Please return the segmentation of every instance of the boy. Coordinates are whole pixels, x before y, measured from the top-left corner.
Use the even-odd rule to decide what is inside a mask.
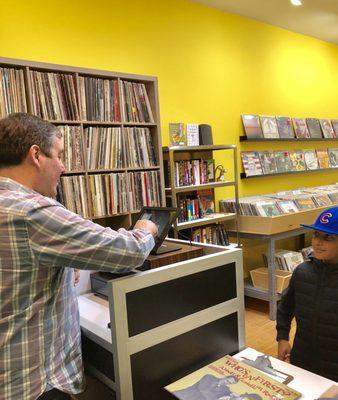
[[[277,326],[278,358],[284,361],[290,357],[290,363],[335,381],[338,381],[338,207],[333,207],[321,213],[313,225],[301,225],[314,230],[312,241],[313,253],[309,259],[298,266],[293,273],[289,286],[283,293],[277,312]],[[292,350],[289,341],[289,334],[291,322],[295,316],[297,328]]]

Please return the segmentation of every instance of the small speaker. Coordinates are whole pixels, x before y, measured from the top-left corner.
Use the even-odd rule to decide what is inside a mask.
[[[199,144],[202,145],[212,145],[213,143],[212,133],[212,129],[210,125],[206,124],[200,124],[199,127]]]

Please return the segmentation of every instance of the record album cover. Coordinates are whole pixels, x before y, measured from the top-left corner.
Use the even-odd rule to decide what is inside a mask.
[[[303,139],[306,138],[310,138],[310,135],[307,127],[306,120],[303,118],[293,118],[293,122],[295,133],[297,138]]]
[[[246,176],[251,176],[262,175],[263,173],[259,157],[258,152],[253,152],[247,151],[249,152],[241,152],[241,155],[242,161]]]
[[[288,151],[275,151],[274,153],[277,167],[278,173],[280,173],[289,172],[293,170],[293,168],[289,153]]]
[[[305,150],[304,152],[304,156],[306,167],[309,170],[314,170],[319,168],[318,161],[315,150]]]
[[[304,157],[304,154],[302,150],[293,150],[295,151],[290,151],[289,156],[290,154],[290,158],[292,165],[292,170],[295,171],[303,171],[306,169]]]
[[[276,119],[279,134],[280,138],[284,138],[286,139],[293,138],[296,136],[295,135],[291,119],[290,117],[277,116]]]
[[[334,119],[332,120],[331,121],[331,122],[333,129],[335,133],[335,136],[337,139],[338,135],[338,119]]]
[[[336,138],[336,134],[329,119],[320,119],[320,122],[323,133],[324,138]]]
[[[330,168],[329,161],[329,157],[327,149],[317,149],[316,152],[317,157],[319,166],[320,169]]]
[[[261,152],[258,152],[260,161],[263,171],[264,174],[274,174],[278,172],[275,160],[274,153],[269,151],[265,151]]]
[[[321,126],[319,120],[315,118],[306,118],[306,121],[309,132],[311,138],[323,138]]]
[[[257,115],[250,115],[246,114],[241,116],[245,133],[248,139],[261,138],[263,138],[263,134],[260,122],[259,116]]]
[[[177,398],[181,400],[188,400],[245,399],[272,400],[282,399],[285,400],[293,400],[298,398],[302,395],[293,389],[263,373],[249,365],[228,355],[200,369],[165,387],[165,389]]]
[[[329,150],[328,148],[329,160],[331,168],[338,168],[338,149],[330,148]]]
[[[273,116],[261,116],[260,119],[264,138],[279,138],[279,134],[278,132],[276,118]]]

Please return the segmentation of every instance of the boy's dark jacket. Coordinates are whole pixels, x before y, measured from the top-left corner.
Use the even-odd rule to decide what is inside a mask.
[[[277,313],[277,340],[282,339],[289,340],[289,334],[292,317],[296,317],[297,328],[290,359],[291,363],[305,369],[338,382],[338,264],[332,265],[324,263],[310,256],[310,259],[299,265],[294,271],[288,288],[283,292]]]

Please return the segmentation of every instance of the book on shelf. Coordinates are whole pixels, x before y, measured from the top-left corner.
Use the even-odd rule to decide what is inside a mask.
[[[328,150],[326,149],[316,149],[316,153],[318,161],[319,167],[324,169],[326,168],[330,168]]]
[[[276,120],[279,134],[280,138],[288,139],[296,137],[295,136],[295,135],[291,118],[289,117],[280,116],[276,116]]]
[[[197,124],[186,123],[186,131],[187,145],[190,146],[199,146],[199,125]]]
[[[264,174],[274,174],[278,172],[274,155],[275,154],[271,151],[264,151],[262,152],[258,152],[261,165]]]
[[[246,176],[252,176],[261,175],[264,173],[263,172],[259,157],[258,152],[252,151],[244,151],[246,152],[241,152],[241,155],[242,161]]]
[[[304,154],[302,150],[291,150],[289,154],[292,166],[292,170],[295,171],[305,171],[306,169],[304,157]]]
[[[238,398],[273,399],[282,398],[285,400],[291,400],[299,398],[301,394],[293,389],[282,383],[281,383],[255,368],[228,355],[227,355],[203,367],[165,387],[165,389],[177,398],[181,400],[192,399],[203,399],[208,400]]]
[[[309,133],[311,138],[323,138],[321,126],[319,120],[320,119],[312,118],[306,118],[306,121]]]
[[[307,127],[306,120],[303,118],[293,118],[292,120],[296,137],[302,139],[310,138],[310,135]]]
[[[318,160],[317,158],[316,151],[311,149],[312,150],[305,150],[304,153],[304,158],[307,170],[315,170],[319,168]]]
[[[293,170],[293,166],[290,157],[289,151],[275,151],[274,154],[278,173],[280,173],[289,172]]]
[[[207,182],[214,182],[215,180],[215,160],[213,159],[208,159],[204,161],[206,161],[207,175]]]
[[[328,149],[329,159],[330,167],[333,168],[338,168],[338,148],[336,149],[330,148]]]
[[[22,68],[6,68],[0,67],[0,118],[4,118],[9,114],[17,112],[27,112],[27,103],[25,90],[24,77],[24,72]]]
[[[215,213],[214,194],[214,193],[213,189],[205,189],[207,190],[202,190],[197,192],[198,197],[199,199],[200,205],[202,212],[202,216],[208,216],[208,214],[212,214]]]
[[[279,136],[276,119],[274,116],[260,116],[261,125],[264,138],[279,138]]]
[[[258,115],[254,115],[244,114],[240,117],[242,117],[242,121],[244,129],[244,131],[248,139],[264,138],[260,122],[260,119]]]
[[[177,123],[169,123],[169,138],[170,146],[183,146],[187,145],[187,141],[185,132],[184,127],[184,123],[179,122]]]
[[[228,234],[225,228],[222,224],[215,224],[217,225],[195,228],[192,231],[191,240],[195,242],[203,243],[208,244],[214,244],[224,246],[229,246],[229,239]]]
[[[330,120],[328,119],[319,119],[322,130],[324,138],[335,138],[337,137]]]
[[[338,137],[338,119],[332,119],[331,122],[335,135],[335,139],[336,138]]]

